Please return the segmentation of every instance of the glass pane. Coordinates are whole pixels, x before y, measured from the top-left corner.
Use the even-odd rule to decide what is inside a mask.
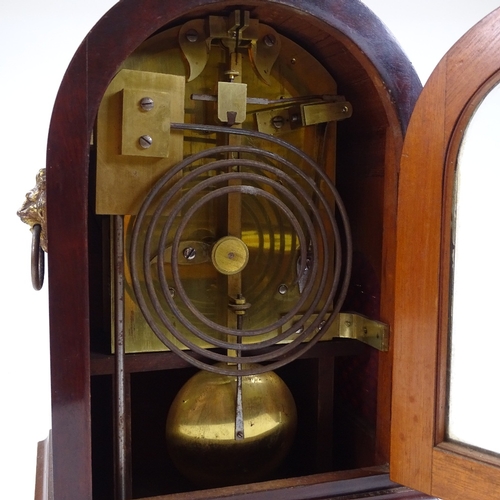
[[[448,438],[496,453],[500,453],[500,325],[496,317],[500,304],[500,269],[499,234],[500,214],[499,197],[500,175],[500,87],[495,87],[486,97],[476,111],[466,131],[460,150],[456,187],[456,205],[454,245],[454,282],[452,292],[451,364],[448,425]]]

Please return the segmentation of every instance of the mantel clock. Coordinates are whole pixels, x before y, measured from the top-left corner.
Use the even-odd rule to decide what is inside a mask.
[[[100,499],[287,498],[352,498],[383,491],[387,498],[425,498],[388,480],[390,436],[398,171],[404,134],[421,86],[410,64],[379,20],[358,1],[198,1],[122,0],[94,27],[75,54],[58,93],[50,130],[46,177],[53,407],[52,452],[53,474],[49,489],[53,499]],[[34,279],[41,287],[43,252],[36,247],[44,229],[35,231]]]

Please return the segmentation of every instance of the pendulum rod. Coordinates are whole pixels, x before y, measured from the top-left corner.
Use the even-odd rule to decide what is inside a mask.
[[[123,216],[113,216],[114,236],[113,242],[114,246],[114,346],[115,354],[114,359],[115,363],[114,386],[114,410],[115,416],[114,420],[115,444],[115,500],[127,500],[131,497],[128,476],[127,449],[127,430],[125,368],[125,343],[124,320],[124,225]]]
[[[235,429],[235,440],[241,440],[245,438],[244,429],[243,400],[243,377],[239,373],[242,369],[242,363],[237,361],[236,394]],[[251,306],[241,294],[238,295],[233,304],[230,304],[230,308],[233,312],[236,319],[237,330],[243,330],[243,317],[245,313]],[[236,349],[236,353],[240,361],[241,359],[241,349]],[[238,336],[237,339],[237,343],[241,345],[242,337]]]
[[[236,408],[235,431],[235,439],[240,440],[244,439],[244,418],[243,411],[242,388],[242,376],[238,375],[237,377],[236,396]],[[243,317],[244,311],[236,311],[237,319],[237,329],[240,330],[242,329]],[[237,370],[240,371],[242,367],[241,363],[237,363]],[[241,344],[241,337],[238,337],[237,341]],[[241,356],[241,351],[239,351],[237,356]],[[241,294],[238,298],[241,300]]]

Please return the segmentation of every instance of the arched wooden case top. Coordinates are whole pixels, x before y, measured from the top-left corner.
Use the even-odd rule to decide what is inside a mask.
[[[142,318],[139,296],[143,280],[140,270],[134,283],[134,221],[154,218],[153,208],[142,208],[156,182],[187,158],[225,145],[260,149],[271,155],[282,155],[293,166],[283,179],[276,170],[267,170],[264,188],[254,176],[253,163],[246,174],[252,188],[223,202],[211,201],[185,226],[181,207],[192,186],[187,184],[170,200],[174,227],[183,227],[182,248],[173,237],[162,254],[167,282],[176,261],[183,259],[179,280],[190,301],[197,304],[221,329],[238,327],[220,304],[235,296],[234,309],[244,310],[241,296],[246,293],[256,308],[243,311],[253,329],[272,322],[291,329],[296,316],[280,323],[302,296],[299,270],[307,257],[302,227],[316,228],[325,249],[337,239],[340,246],[326,258],[324,250],[315,250],[328,288],[347,239],[319,226],[329,219],[334,226],[345,213],[353,240],[348,259],[352,264],[337,308],[327,294],[318,298],[317,309],[356,313],[391,326],[393,318],[398,165],[404,133],[421,86],[410,64],[379,20],[358,1],[245,1],[123,1],[112,8],[86,37],[67,70],[56,101],[49,136],[47,171],[53,419],[54,499],[162,497],[201,488],[180,477],[167,455],[164,434],[165,417],[176,393],[194,370],[184,357],[166,349]],[[328,484],[328,494],[336,494],[335,480],[369,475],[360,469],[388,463],[392,359],[391,338],[381,351],[352,340],[327,337],[309,350],[299,351],[291,364],[278,368],[297,403],[298,433],[287,460],[267,478],[276,482],[258,489],[263,496],[297,484],[297,476],[307,476],[306,486],[314,489],[318,482]],[[126,353],[117,353],[117,299],[123,278]],[[292,185],[296,192],[298,216],[289,220],[280,214]],[[312,211],[318,197],[325,200],[314,225],[308,227],[301,202]],[[281,139],[292,145],[293,154],[308,154],[320,170],[282,150]],[[158,192],[166,192],[187,174],[188,169],[171,178]],[[233,270],[230,260],[240,253],[245,263]],[[232,127],[241,131],[240,138],[227,138],[225,130]],[[238,191],[239,178],[227,184],[227,191]],[[224,494],[236,494],[244,488],[228,486]],[[200,123],[213,129],[183,130]],[[304,299],[297,319],[311,303]]]

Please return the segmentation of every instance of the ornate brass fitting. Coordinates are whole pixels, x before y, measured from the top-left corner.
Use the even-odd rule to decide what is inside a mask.
[[[26,194],[26,199],[21,208],[17,213],[21,220],[32,228],[37,224],[41,226],[40,244],[43,250],[47,253],[48,245],[45,214],[46,200],[46,174],[45,169],[41,169],[36,176],[36,184],[34,188]]]
[[[44,253],[48,248],[48,243],[46,221],[46,173],[45,169],[41,169],[36,176],[36,184],[34,188],[26,194],[26,199],[21,208],[17,213],[21,220],[30,226],[33,236],[32,241],[31,264],[32,283],[34,288],[38,291],[43,286],[44,272]]]

